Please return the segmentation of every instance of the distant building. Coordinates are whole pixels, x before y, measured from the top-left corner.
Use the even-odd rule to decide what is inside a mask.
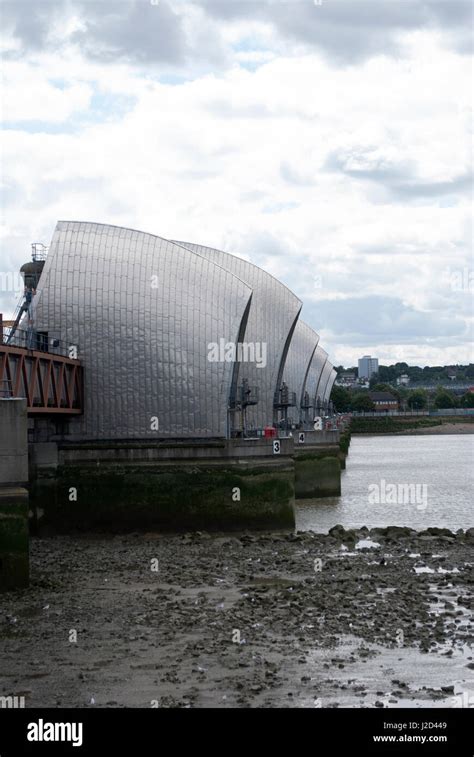
[[[337,378],[336,385],[344,387],[350,387],[356,384],[357,379],[356,378],[355,372],[348,371],[344,371],[339,374]]]
[[[408,374],[401,374],[396,380],[397,385],[405,386],[409,385],[410,381]]]
[[[378,391],[374,392],[369,392],[368,396],[374,404],[376,412],[383,412],[391,410],[398,410],[398,401],[396,397],[389,392],[383,391]]]
[[[369,355],[362,358],[358,360],[358,372],[359,378],[364,378],[369,380],[373,374],[378,373],[379,366],[378,365],[378,358],[373,358]]]

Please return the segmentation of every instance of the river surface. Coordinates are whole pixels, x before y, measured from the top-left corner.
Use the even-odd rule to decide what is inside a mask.
[[[296,529],[326,532],[337,523],[347,528],[366,526],[370,528],[392,525],[408,526],[420,530],[434,526],[448,528],[452,530],[474,527],[474,435],[388,436],[353,436],[345,469],[342,473],[341,496],[332,498],[297,500],[296,513]]]

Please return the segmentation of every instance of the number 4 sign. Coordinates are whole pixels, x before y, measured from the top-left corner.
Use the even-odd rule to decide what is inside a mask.
[[[304,432],[300,432],[299,435],[299,443],[303,444],[305,441],[305,436]]]
[[[273,443],[273,453],[276,454],[280,454],[281,448],[280,440],[274,440]]]

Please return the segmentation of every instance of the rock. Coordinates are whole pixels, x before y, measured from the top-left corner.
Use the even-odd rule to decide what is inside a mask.
[[[347,529],[343,537],[343,541],[346,542],[351,542],[356,543],[354,542],[358,539],[357,532],[353,529]]]
[[[426,534],[434,536],[445,536],[452,537],[454,536],[452,532],[448,529],[446,528],[430,527],[424,532],[422,532],[422,534]]]
[[[411,536],[417,532],[413,529],[408,527],[390,526],[382,530],[387,538],[394,539],[406,537]]]
[[[341,524],[337,524],[329,530],[328,534],[332,537],[338,539],[343,539],[346,533],[344,528]]]
[[[220,547],[232,546],[240,548],[244,548],[241,542],[238,538],[234,537],[218,537],[213,540],[213,545]]]

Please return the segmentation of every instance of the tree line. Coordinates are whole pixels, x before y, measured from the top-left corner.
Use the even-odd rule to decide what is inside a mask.
[[[454,372],[456,381],[460,383],[474,381],[474,364],[462,365],[430,366],[421,367],[417,366],[410,366],[404,362],[398,362],[390,366],[380,365],[377,376],[374,379],[374,383],[396,384],[397,378],[404,374],[408,376],[411,384],[434,384],[450,380]],[[345,369],[342,365],[336,368],[338,374],[345,371],[349,371],[355,373],[356,377],[358,376],[358,367],[353,367]]]
[[[398,400],[400,409],[416,410],[441,409],[474,408],[474,393],[468,391],[459,396],[441,386],[432,391],[419,388],[410,389],[398,387],[397,389],[388,384],[380,382],[372,387],[373,391],[388,391]],[[370,412],[376,409],[371,399],[367,390],[351,389],[334,385],[331,395],[334,408],[337,412]]]

